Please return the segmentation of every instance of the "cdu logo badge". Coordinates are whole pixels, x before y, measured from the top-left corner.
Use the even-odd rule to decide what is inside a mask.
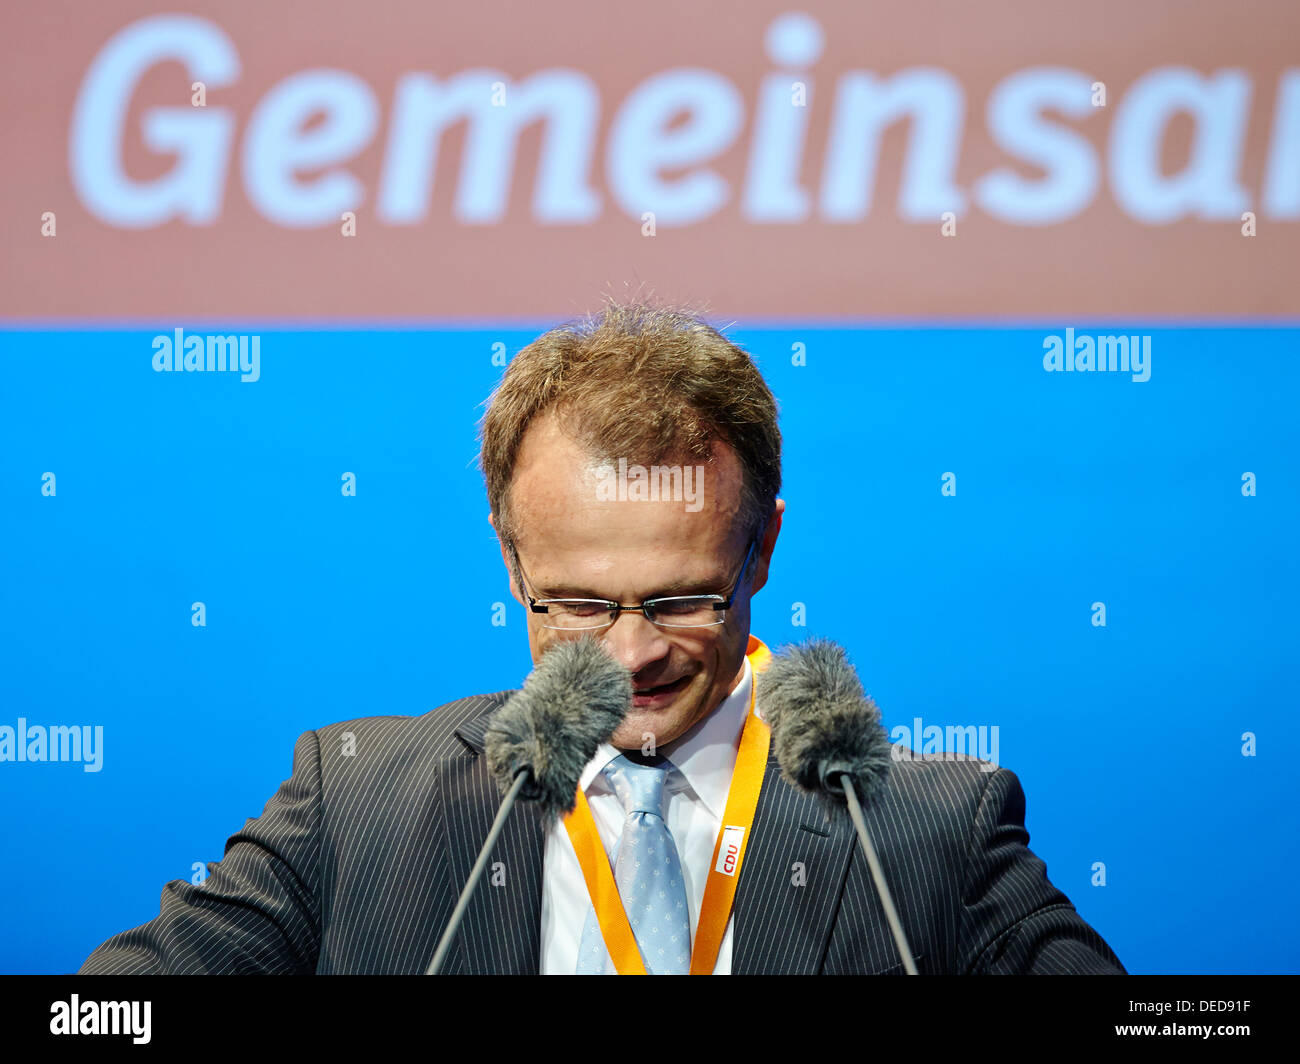
[[[714,871],[730,876],[735,876],[738,867],[741,843],[743,839],[745,828],[741,826],[725,826]]]

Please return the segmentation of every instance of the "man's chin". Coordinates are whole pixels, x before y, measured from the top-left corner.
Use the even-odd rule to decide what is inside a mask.
[[[692,722],[691,707],[679,699],[661,710],[632,709],[611,738],[610,744],[621,750],[643,750],[650,752],[659,747],[671,742],[688,729]]]
[[[660,704],[638,705],[634,702],[623,722],[611,738],[610,744],[621,750],[643,750],[648,753],[677,739],[708,714],[703,703],[710,695],[706,677],[703,672],[693,675],[688,685]]]

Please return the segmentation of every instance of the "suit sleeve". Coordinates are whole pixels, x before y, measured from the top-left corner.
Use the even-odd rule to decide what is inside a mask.
[[[110,937],[90,955],[77,974],[311,974],[315,969],[320,940],[321,772],[319,743],[315,732],[306,732],[296,742],[292,775],[267,803],[260,817],[248,820],[242,830],[228,839],[222,860],[209,866],[209,875],[200,886],[176,879],[163,887],[159,916],[147,923]]]
[[[1024,826],[1025,798],[1019,779],[1010,770],[998,769],[987,778],[975,817],[963,884],[960,948],[963,970],[972,974],[1126,974],[1121,962],[1098,933],[1081,918],[1067,897],[1049,882],[1045,863],[1028,849],[1029,836]]]

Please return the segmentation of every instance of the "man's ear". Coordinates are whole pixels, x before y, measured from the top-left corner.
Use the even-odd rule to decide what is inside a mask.
[[[506,569],[510,588],[512,595],[521,605],[525,605],[525,601],[522,595],[522,590],[517,584],[515,577],[515,570],[512,557],[501,535],[493,513],[489,512],[488,520],[497,536],[503,563]]]
[[[767,582],[770,563],[780,531],[785,507],[784,500],[778,498],[775,502],[773,513],[768,522],[758,553],[758,563],[755,575],[752,594],[757,593]]]

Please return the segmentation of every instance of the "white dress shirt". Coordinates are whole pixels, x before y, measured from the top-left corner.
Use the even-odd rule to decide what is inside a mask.
[[[706,881],[722,822],[741,734],[749,709],[753,675],[747,658],[739,683],[716,710],[677,739],[655,750],[672,763],[665,785],[666,823],[679,852],[689,909],[691,937],[694,944]],[[562,822],[557,821],[549,830],[545,842],[541,912],[541,974],[574,974],[579,946],[591,901],[575,851]],[[622,804],[600,771],[621,752],[608,743],[602,744],[579,778],[600,838],[611,862],[626,816]],[[713,971],[714,975],[730,975],[734,916],[729,919]]]

